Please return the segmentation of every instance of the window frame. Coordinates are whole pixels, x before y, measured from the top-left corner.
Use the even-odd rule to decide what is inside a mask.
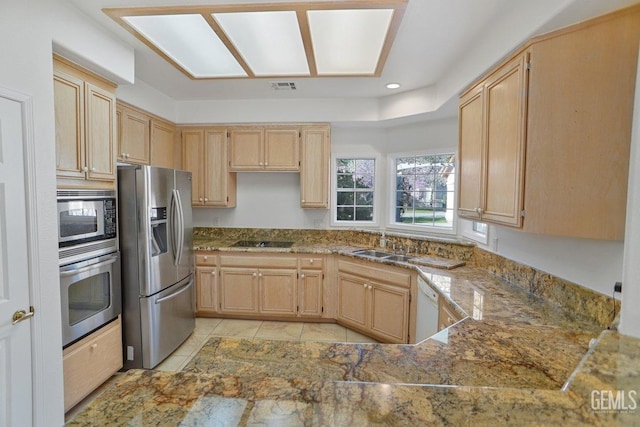
[[[383,163],[381,154],[376,153],[369,155],[364,155],[361,153],[346,152],[342,153],[332,153],[331,159],[332,163],[331,168],[331,195],[330,199],[331,219],[331,227],[366,228],[380,228],[380,205],[383,195],[381,171],[385,167],[380,167]],[[374,160],[373,211],[373,217],[371,221],[342,221],[337,219],[337,159],[362,160]]]
[[[388,195],[387,199],[388,207],[387,228],[409,232],[413,234],[428,235],[443,235],[448,237],[457,235],[457,227],[458,219],[457,214],[458,182],[458,155],[457,148],[441,148],[407,152],[388,153]],[[429,225],[405,224],[395,222],[396,198],[396,178],[397,174],[396,165],[396,159],[404,157],[410,157],[447,155],[451,154],[455,156],[455,170],[454,175],[455,179],[453,195],[452,220],[451,228],[446,228],[436,227]]]

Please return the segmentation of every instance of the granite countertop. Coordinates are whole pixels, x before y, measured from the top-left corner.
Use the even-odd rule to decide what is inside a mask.
[[[605,411],[592,408],[592,390],[639,390],[640,370],[636,361],[640,354],[640,341],[605,330],[589,320],[580,318],[481,269],[471,266],[443,269],[399,262],[401,267],[414,269],[465,316],[463,320],[420,343],[412,345],[294,342],[251,339],[211,338],[181,373],[131,370],[88,408],[73,419],[69,425],[83,425],[94,417],[107,423],[134,424],[141,420],[145,423],[200,425],[223,419],[230,425],[249,425],[274,422],[280,425],[507,425],[640,425],[640,409],[625,411]],[[229,248],[230,242],[196,239],[196,250],[291,253],[336,253],[353,256],[354,246],[298,244],[289,249]]]

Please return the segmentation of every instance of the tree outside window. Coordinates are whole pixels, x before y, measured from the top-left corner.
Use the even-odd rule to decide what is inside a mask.
[[[336,188],[337,192],[336,196],[336,220],[348,222],[361,221],[372,222],[374,210],[374,189],[375,159],[352,159],[336,159]]]
[[[443,228],[452,228],[455,193],[455,154],[442,154],[439,155],[399,157],[395,159],[396,180],[395,203],[395,223],[418,225]]]

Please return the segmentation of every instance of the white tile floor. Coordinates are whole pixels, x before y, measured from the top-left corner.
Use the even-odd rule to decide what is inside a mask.
[[[352,342],[362,342],[367,343],[376,341],[359,333],[333,323],[309,323],[226,319],[204,318],[196,318],[196,326],[194,332],[184,343],[159,365],[155,369],[165,371],[180,371],[201,348],[210,337],[222,337],[255,338],[297,341]]]

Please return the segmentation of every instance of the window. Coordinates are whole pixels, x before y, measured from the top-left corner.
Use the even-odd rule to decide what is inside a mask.
[[[429,155],[405,156],[393,158],[395,173],[395,190],[393,196],[394,212],[390,222],[394,225],[426,227],[436,228],[440,230],[453,230],[455,191],[455,156],[452,152],[447,154]]]
[[[475,221],[474,220],[472,228],[474,232],[478,233],[479,235],[486,236],[487,232],[487,225],[488,224]]]
[[[375,163],[375,159],[361,158],[336,158],[336,207],[335,218],[336,222],[374,222],[374,217]]]

